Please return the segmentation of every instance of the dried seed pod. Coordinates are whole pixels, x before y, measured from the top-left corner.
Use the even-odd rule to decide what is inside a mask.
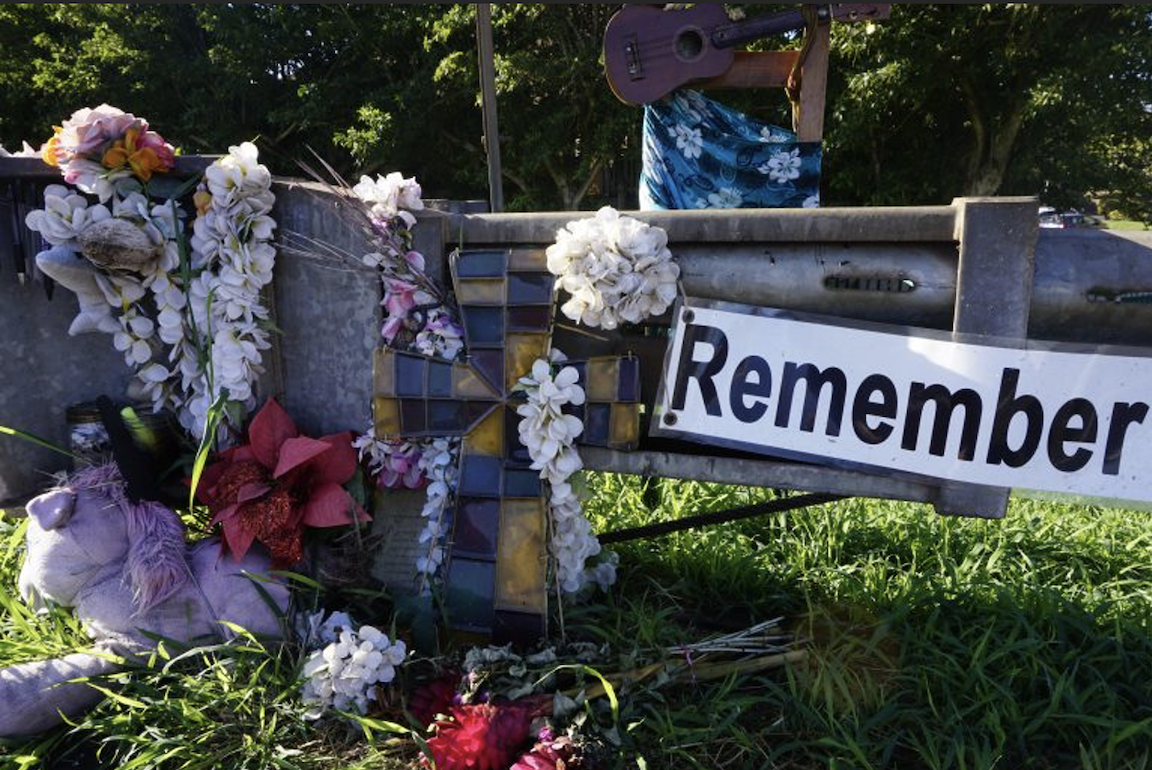
[[[95,264],[108,268],[142,271],[156,261],[160,254],[160,249],[142,228],[124,219],[112,218],[91,224],[81,232],[77,238],[83,254]]]

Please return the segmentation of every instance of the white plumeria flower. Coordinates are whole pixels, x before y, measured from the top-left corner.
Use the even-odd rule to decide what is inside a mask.
[[[90,224],[110,218],[111,214],[105,206],[98,204],[89,206],[87,199],[73,192],[63,185],[52,184],[47,187],[44,194],[45,209],[30,211],[24,219],[28,228],[41,234],[44,239],[53,245],[74,245],[77,237]]]
[[[614,577],[614,572],[600,569],[598,581],[584,569],[586,560],[600,552],[600,546],[582,512],[569,480],[570,476],[582,468],[582,463],[574,444],[583,427],[580,420],[563,412],[563,406],[584,404],[585,395],[578,383],[578,372],[572,367],[562,367],[554,376],[548,360],[540,359],[533,363],[530,374],[519,380],[527,399],[515,410],[522,418],[518,425],[520,439],[527,449],[532,460],[532,466],[550,486],[549,499],[553,524],[550,546],[558,566],[557,579],[561,589],[570,593],[578,591],[590,582],[604,582]],[[549,357],[552,361],[563,361],[563,355],[553,350]]]
[[[353,193],[362,200],[370,204],[370,211],[375,218],[386,220],[401,217],[409,228],[415,223],[415,219],[408,211],[423,210],[422,189],[413,177],[406,179],[398,172],[392,172],[386,176],[378,175],[375,181],[368,176],[362,176],[359,183],[353,187]]]
[[[313,706],[305,715],[309,720],[319,718],[328,707],[347,711],[354,707],[362,714],[367,712],[369,702],[376,699],[376,688],[378,684],[391,682],[395,678],[396,668],[404,662],[407,650],[403,642],[391,642],[387,635],[372,626],[361,626],[358,631],[352,631],[350,617],[339,612],[340,633],[319,650],[310,655],[303,668],[305,680],[302,690],[302,701]],[[322,626],[320,643],[325,643]]]

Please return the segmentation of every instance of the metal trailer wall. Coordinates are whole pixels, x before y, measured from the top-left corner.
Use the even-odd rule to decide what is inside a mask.
[[[855,209],[646,212],[635,215],[667,230],[689,294],[871,320],[946,329],[953,328],[963,210],[975,203],[1019,210],[1035,203],[991,200],[940,206]],[[264,391],[278,396],[303,429],[311,435],[366,428],[370,419],[372,350],[378,343],[380,286],[376,274],[355,262],[368,245],[339,218],[336,200],[316,185],[278,179],[276,215],[282,243],[271,293],[280,334],[269,356]],[[38,285],[20,285],[0,260],[0,354],[8,364],[0,380],[0,424],[22,428],[65,444],[64,407],[102,393],[120,395],[128,379],[128,370],[106,336],[67,337],[66,330],[75,310],[75,299],[61,289],[49,303]],[[1152,290],[1152,233],[1041,230],[1036,241],[1028,331],[1035,339],[1152,344],[1152,306],[1114,301],[1123,294]],[[627,454],[587,449],[584,458],[591,468],[923,501],[940,501],[940,489],[923,483],[758,458],[709,456],[707,448],[682,446],[673,451],[644,451]],[[429,210],[420,214],[415,236],[432,272],[441,273],[446,252],[455,246],[532,245],[544,248],[576,213],[461,215]],[[11,438],[0,441],[0,501],[23,498],[45,484],[44,472],[60,469],[68,460]],[[1002,288],[1010,278],[994,266],[973,273]],[[992,251],[1004,233],[985,227]],[[315,244],[324,243],[346,253],[342,259]],[[291,247],[311,242],[306,254]],[[0,181],[9,162],[0,160]]]

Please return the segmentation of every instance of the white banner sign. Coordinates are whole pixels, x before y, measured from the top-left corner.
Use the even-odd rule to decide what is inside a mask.
[[[1152,360],[1129,348],[1121,354],[1071,351],[1052,345],[1022,349],[956,342],[937,332],[885,327],[856,328],[842,321],[690,299],[678,311],[651,433],[786,457],[831,461],[979,484],[1137,501],[1152,501]]]

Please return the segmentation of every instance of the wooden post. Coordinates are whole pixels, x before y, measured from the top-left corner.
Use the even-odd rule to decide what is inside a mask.
[[[494,78],[494,47],[491,23],[491,8],[489,3],[477,4],[478,67],[480,78],[483,120],[484,141],[488,162],[488,173],[490,192],[490,209],[494,214],[503,211],[504,205],[496,97]]]
[[[799,141],[822,141],[823,132],[827,75],[828,70],[830,39],[830,24],[824,23],[816,27],[812,44],[802,69],[799,124],[794,127]]]

